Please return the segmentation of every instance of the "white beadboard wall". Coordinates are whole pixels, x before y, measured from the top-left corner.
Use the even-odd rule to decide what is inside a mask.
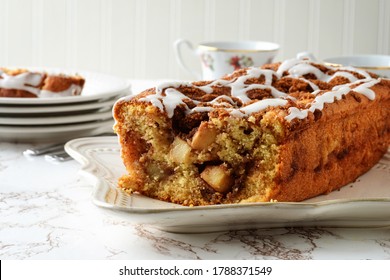
[[[277,58],[278,60],[294,57],[297,52],[309,51],[319,58],[342,55],[357,54],[390,54],[390,0],[0,0],[0,66],[15,66],[19,65],[61,67],[104,72],[132,79],[192,79],[189,75],[180,70],[175,60],[172,44],[177,38],[185,38],[191,40],[195,45],[203,41],[218,40],[255,40],[272,41],[281,44],[282,48]],[[188,64],[199,68],[198,61],[188,52]]]

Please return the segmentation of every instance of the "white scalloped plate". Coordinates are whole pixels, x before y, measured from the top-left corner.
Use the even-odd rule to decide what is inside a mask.
[[[390,151],[368,172],[360,177],[353,183],[348,185],[337,191],[298,203],[286,203],[282,202],[186,207],[153,199],[135,194],[129,195],[116,187],[118,178],[126,172],[121,160],[117,137],[96,137],[92,138],[83,138],[72,140],[65,145],[66,151],[82,165],[82,172],[94,186],[93,201],[96,205],[134,223],[145,224],[170,232],[193,233],[256,228],[288,227],[294,226],[360,227],[390,226]]]

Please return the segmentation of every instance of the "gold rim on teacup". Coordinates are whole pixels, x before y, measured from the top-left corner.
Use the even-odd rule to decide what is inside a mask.
[[[390,66],[364,66],[350,65],[353,67],[362,69],[373,70],[390,70]],[[344,65],[339,63],[335,63],[327,62],[325,61],[324,63],[329,66],[336,67],[341,67],[346,65]]]
[[[263,43],[270,44],[274,45],[274,47],[269,49],[238,49],[240,48],[235,49],[231,49],[220,47],[218,47],[207,45],[207,43],[199,44],[199,46],[198,47],[203,50],[212,51],[227,52],[231,52],[238,53],[236,52],[243,53],[247,53],[266,52],[271,52],[279,50],[280,46],[276,44],[267,42],[257,42],[259,43]],[[234,43],[232,42],[220,42],[218,43],[225,44]],[[256,43],[254,40],[253,42],[249,42],[252,43]]]
[[[377,67],[371,66],[352,66],[358,68],[362,68],[372,70],[390,70],[390,66],[375,66]]]

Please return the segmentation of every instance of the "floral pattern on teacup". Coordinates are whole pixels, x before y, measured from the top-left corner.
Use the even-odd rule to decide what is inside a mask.
[[[240,56],[235,56],[231,57],[227,62],[230,63],[228,64],[234,67],[234,70],[236,70],[240,69],[244,67],[250,67],[254,65],[253,59],[251,57],[242,55],[244,56],[238,57]]]
[[[205,67],[205,68],[209,68],[210,70],[214,71],[214,65],[213,67],[214,61],[213,57],[210,54],[204,53],[201,55],[201,59],[202,63]]]

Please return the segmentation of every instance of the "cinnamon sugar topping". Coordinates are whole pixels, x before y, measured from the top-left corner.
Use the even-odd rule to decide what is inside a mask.
[[[380,82],[380,78],[373,77],[365,71],[351,67],[335,67],[320,65],[308,60],[290,59],[281,63],[277,69],[267,69],[267,64],[260,68],[252,68],[242,69],[232,74],[210,82],[199,82],[195,83],[183,82],[173,82],[161,84],[155,88],[155,94],[144,96],[139,101],[149,102],[161,110],[166,112],[168,117],[172,118],[176,107],[180,105],[184,105],[186,115],[195,112],[208,112],[222,107],[233,116],[242,117],[248,116],[253,113],[262,111],[270,107],[285,107],[289,114],[284,118],[288,121],[306,118],[310,112],[323,109],[326,103],[333,103],[352,91],[359,93],[371,100],[375,99],[375,92],[369,88]],[[297,103],[299,98],[303,98],[305,90],[312,95],[311,100],[303,110]],[[208,94],[215,94],[215,97],[207,102],[203,102],[198,98]],[[186,100],[196,105],[192,109],[187,106]],[[291,83],[288,87],[282,85],[284,81]],[[298,86],[299,82],[303,84]],[[296,81],[288,81],[292,79]]]

